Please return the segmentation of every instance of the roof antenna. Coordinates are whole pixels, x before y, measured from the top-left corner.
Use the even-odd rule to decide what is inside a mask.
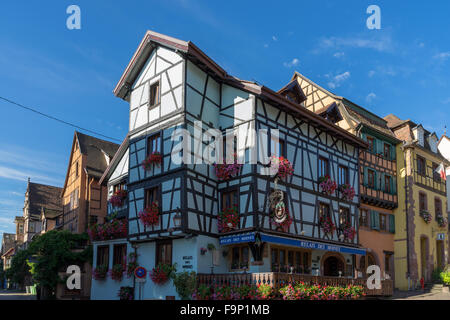
[[[447,127],[445,124],[444,129],[444,136],[446,136]]]

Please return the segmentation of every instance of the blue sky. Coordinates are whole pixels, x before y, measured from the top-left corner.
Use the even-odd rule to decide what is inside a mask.
[[[0,6],[0,95],[52,115],[118,139],[123,139],[127,132],[128,120],[128,106],[111,92],[147,29],[192,41],[231,74],[243,79],[254,80],[273,89],[279,89],[288,81],[296,70],[328,89],[357,103],[382,116],[392,113],[414,120],[440,136],[448,123],[446,111],[450,106],[450,51],[448,14],[450,7],[449,1],[418,2],[408,1],[273,1],[206,1],[176,0],[154,1],[59,1],[34,2],[16,1],[3,2]],[[63,186],[74,129],[0,101],[1,116],[0,121],[0,232],[14,232],[13,217],[22,213],[27,176],[34,182]],[[370,30],[366,28],[367,6],[377,4],[381,10],[381,30]],[[81,9],[81,30],[66,29],[67,7],[76,3]]]

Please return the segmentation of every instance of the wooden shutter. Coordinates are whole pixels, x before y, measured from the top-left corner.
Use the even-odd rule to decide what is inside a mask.
[[[397,182],[396,177],[391,177],[391,192],[392,194],[396,194],[397,193],[396,189],[397,185]]]
[[[382,154],[384,153],[383,146],[383,142],[381,140],[377,139],[375,139],[375,151],[376,153],[380,153]]]
[[[382,173],[380,174],[381,178],[381,182],[380,180],[381,184],[381,188],[380,188],[384,193],[385,191],[385,173]]]
[[[377,171],[374,171],[374,189],[377,190],[379,189],[379,184],[380,186],[379,179],[379,175]]]
[[[380,229],[379,218],[379,213],[377,211],[371,210],[371,228],[375,230],[379,230]]]
[[[390,149],[391,155],[391,160],[396,160],[396,147],[395,145],[391,145]]]
[[[389,232],[394,233],[395,233],[395,217],[392,213],[390,216],[389,214]]]

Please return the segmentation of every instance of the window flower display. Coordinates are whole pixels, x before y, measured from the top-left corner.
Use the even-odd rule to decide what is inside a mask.
[[[342,198],[347,201],[353,201],[353,199],[355,195],[355,189],[351,186],[348,184],[343,184],[339,186],[339,189],[342,195]]]
[[[289,176],[293,175],[294,170],[292,165],[289,161],[289,160],[281,156],[280,157],[276,157],[272,156],[271,159],[271,168],[278,168],[277,175],[280,179],[285,179]]]
[[[356,230],[349,224],[351,223],[346,223],[341,227],[342,229],[342,234],[344,235],[344,239],[352,241],[354,238],[356,234]]]
[[[110,240],[118,238],[123,238],[127,236],[127,226],[128,222],[127,219],[112,219],[112,220],[103,224],[94,224],[88,229],[88,233],[90,237],[91,241],[95,241]]]
[[[243,165],[238,163],[237,154],[233,154],[234,162],[232,163],[226,163],[231,161],[225,161],[227,162],[221,164],[217,164],[217,163],[213,164],[217,178],[222,181],[228,180],[229,179],[234,176],[235,176],[240,173],[240,171]]]
[[[126,190],[117,190],[110,198],[108,201],[112,206],[113,207],[122,207],[124,204],[128,194]]]
[[[438,215],[436,218],[437,224],[438,222],[439,227],[443,228],[447,227],[448,223],[448,219],[442,216],[443,215]]]
[[[139,218],[144,225],[148,227],[151,226],[157,225],[159,222],[159,210],[160,212],[159,206],[157,202],[153,202],[150,206],[146,208],[138,214]]]
[[[173,276],[176,271],[176,266],[162,263],[160,263],[154,268],[153,268],[151,274],[150,272],[150,276],[152,280],[155,284],[161,285],[165,283]]]
[[[432,216],[428,211],[422,210],[421,212],[420,210],[420,215],[424,220],[428,225],[432,220]]]
[[[99,265],[101,266],[97,266],[93,271],[93,278],[96,280],[105,280],[107,276],[108,270],[107,266],[105,265]]]
[[[320,217],[319,223],[325,235],[331,236],[335,229],[336,229],[334,224],[332,221],[331,217]]]
[[[114,264],[112,268],[110,273],[111,275],[111,279],[115,280],[116,281],[121,281],[123,277],[125,270],[124,266],[121,264]]]
[[[156,151],[155,151],[150,154],[147,157],[141,164],[144,170],[150,170],[154,164],[159,167],[161,167],[160,166],[162,162],[162,156],[160,152]]]
[[[327,175],[319,178],[319,186],[321,190],[321,192],[329,196],[333,194],[337,188],[337,185],[335,181],[332,181],[329,175]]]
[[[240,218],[238,213],[237,206],[234,206],[229,208],[225,208],[219,213],[218,220],[218,230],[220,233],[229,232],[234,230],[239,227]]]

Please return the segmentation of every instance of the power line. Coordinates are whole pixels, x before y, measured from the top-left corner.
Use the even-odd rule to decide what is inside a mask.
[[[28,107],[16,102],[0,96],[0,99],[5,101],[11,104],[22,108],[48,118],[64,124],[96,135],[113,140],[120,142],[121,142],[121,140],[104,135],[95,131],[83,128],[77,125],[57,118],[39,111],[34,109],[30,107]]]

